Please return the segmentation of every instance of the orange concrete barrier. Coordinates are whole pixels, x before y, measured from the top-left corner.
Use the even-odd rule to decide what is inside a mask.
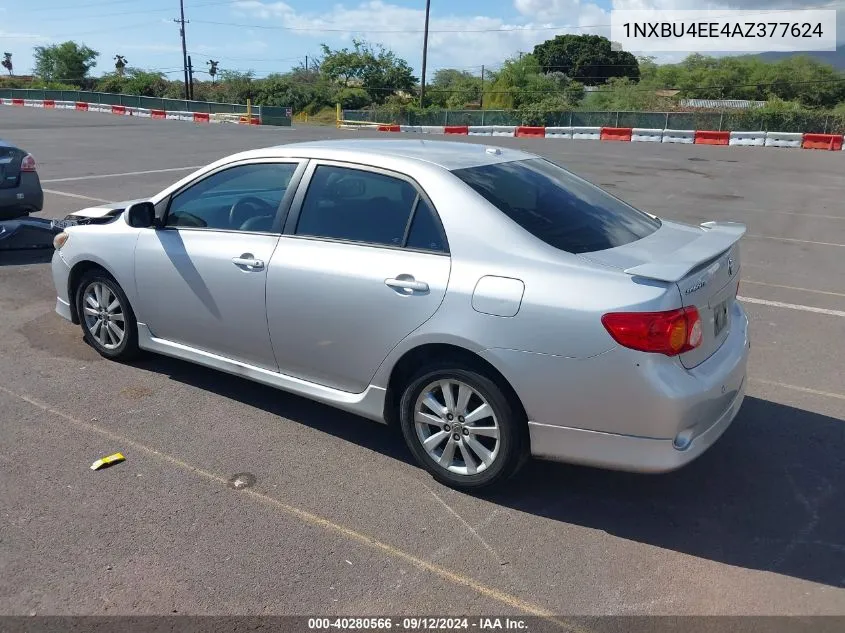
[[[53,100],[43,100],[43,107],[46,108],[55,108],[55,101]]]
[[[111,112],[112,114],[123,115],[126,113],[125,106],[119,105],[112,105],[111,108]]]
[[[711,131],[695,130],[694,143],[696,144],[719,145],[729,145],[730,139],[730,131]]]
[[[392,125],[378,125],[378,131],[385,132],[401,132],[401,125],[390,124]]]
[[[824,134],[804,133],[802,140],[802,148],[807,149],[836,150],[835,151],[843,150],[843,135]]]
[[[26,104],[24,104],[24,99],[20,99],[14,98],[12,100],[12,105],[22,107]]]
[[[165,119],[166,117],[166,112],[163,110],[151,109],[150,111],[150,115],[152,119]]]
[[[86,102],[76,102],[75,105],[75,109],[79,111],[87,111],[88,109],[88,103]]]
[[[602,127],[600,134],[600,140],[605,141],[618,141],[631,142],[632,138],[633,130],[632,128],[624,128]]]
[[[534,138],[545,138],[545,127],[531,126],[518,126],[515,131],[515,137]]]
[[[210,117],[209,113],[193,113],[193,121],[196,123],[210,123]]]
[[[444,134],[461,135],[468,135],[469,131],[467,126],[444,126]]]

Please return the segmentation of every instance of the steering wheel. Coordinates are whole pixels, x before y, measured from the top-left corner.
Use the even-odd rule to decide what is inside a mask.
[[[240,227],[244,222],[259,215],[255,212],[267,211],[265,215],[274,215],[274,211],[270,204],[256,196],[246,196],[236,201],[230,208],[229,213],[229,226],[236,229]]]

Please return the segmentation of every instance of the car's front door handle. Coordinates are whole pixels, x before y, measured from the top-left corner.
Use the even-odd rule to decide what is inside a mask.
[[[384,283],[391,288],[419,292],[426,292],[430,289],[427,283],[410,279],[388,278]]]
[[[232,258],[232,263],[238,266],[242,266],[257,270],[264,269],[264,262],[261,260],[253,258],[251,254],[244,254],[239,257]]]

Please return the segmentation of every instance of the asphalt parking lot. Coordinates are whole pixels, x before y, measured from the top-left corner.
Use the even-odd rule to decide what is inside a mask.
[[[554,158],[635,205],[667,218],[693,222],[730,219],[746,223],[741,289],[753,328],[748,397],[734,424],[712,449],[684,470],[651,477],[534,461],[504,489],[481,498],[445,489],[414,464],[399,435],[389,429],[282,392],[171,359],[149,356],[130,366],[104,361],[83,342],[80,330],[57,316],[48,260],[42,256],[0,255],[0,614],[430,614],[845,614],[845,186],[845,153],[813,151],[494,138],[485,141],[524,148]],[[150,196],[195,168],[238,150],[309,139],[374,134],[325,128],[271,129],[237,126],[207,126],[88,113],[5,108],[0,108],[0,135],[35,154],[46,195],[44,217],[56,217],[98,202]],[[128,460],[101,473],[88,470],[95,458],[121,450]],[[255,475],[255,485],[238,491],[226,483],[237,472]]]

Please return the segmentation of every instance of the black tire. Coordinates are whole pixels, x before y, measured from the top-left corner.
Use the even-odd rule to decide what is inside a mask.
[[[113,277],[103,270],[97,269],[85,273],[76,288],[75,299],[79,319],[85,340],[102,356],[111,360],[122,361],[129,361],[137,357],[139,353],[137,321],[128,299],[120,286]],[[86,290],[95,283],[100,283],[108,287],[112,294],[118,299],[120,310],[123,314],[124,334],[122,341],[115,347],[106,347],[101,342],[89,329],[83,305]]]
[[[477,370],[451,363],[425,367],[406,386],[400,401],[400,426],[406,443],[416,459],[435,479],[448,486],[464,490],[479,490],[501,484],[515,474],[526,460],[528,453],[527,424],[523,416],[496,382]],[[417,402],[426,387],[439,380],[451,380],[463,382],[470,387],[490,405],[499,427],[499,440],[498,451],[491,465],[474,474],[461,474],[453,472],[439,465],[423,446],[414,419]],[[474,451],[469,457],[478,457]]]

